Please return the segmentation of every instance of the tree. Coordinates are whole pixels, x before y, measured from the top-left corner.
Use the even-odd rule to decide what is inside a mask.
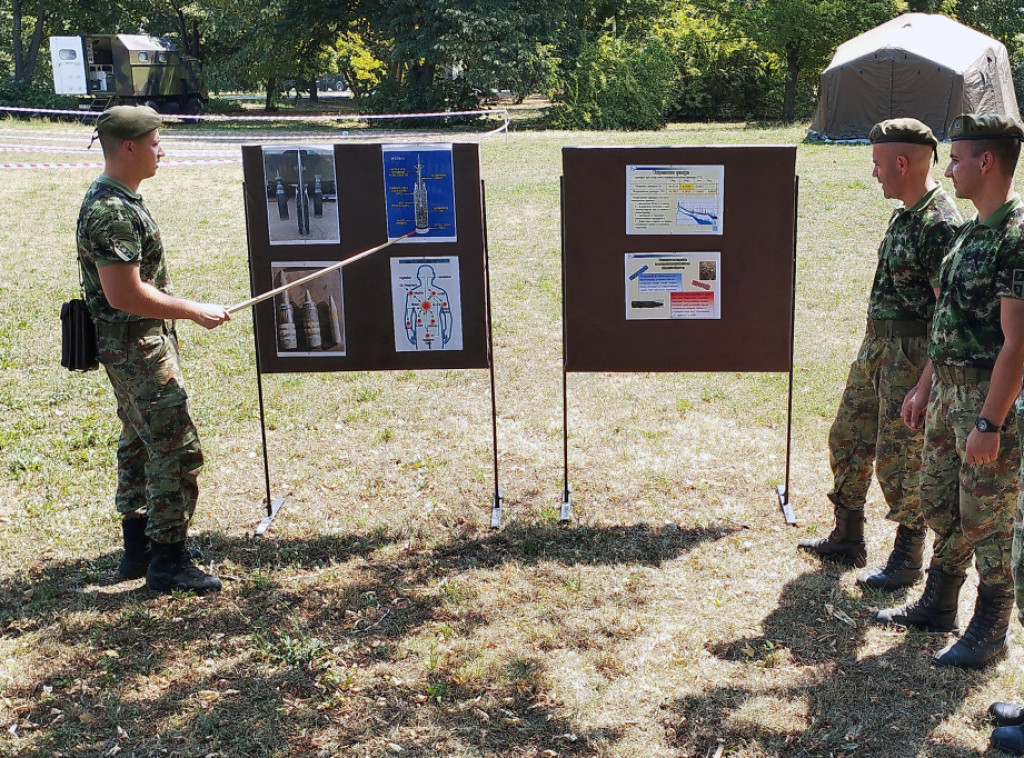
[[[840,43],[898,15],[904,9],[901,0],[698,0],[704,13],[719,14],[728,19],[763,49],[777,54],[785,65],[786,77],[782,118],[789,123],[795,119],[797,96],[802,74],[807,71],[819,71]]]

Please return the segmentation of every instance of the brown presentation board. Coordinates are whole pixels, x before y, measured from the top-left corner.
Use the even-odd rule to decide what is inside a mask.
[[[378,144],[246,146],[242,148],[250,268],[253,296],[384,243],[411,230],[416,241],[402,241],[310,284],[290,289],[288,301],[279,296],[253,307],[261,371],[266,373],[363,370],[488,368],[487,271],[478,145],[470,144],[443,145],[419,143],[383,146]]]
[[[566,371],[787,372],[791,368],[794,283],[796,191],[795,147],[563,147],[563,295]]]

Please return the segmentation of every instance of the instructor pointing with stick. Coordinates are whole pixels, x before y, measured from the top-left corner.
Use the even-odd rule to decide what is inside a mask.
[[[88,307],[97,326],[97,352],[112,384],[122,428],[117,450],[118,477],[115,502],[122,519],[124,553],[117,571],[122,579],[146,578],[147,586],[156,591],[190,590],[201,593],[220,589],[221,581],[193,566],[184,543],[198,495],[197,477],[204,461],[183,383],[173,319],[187,319],[211,329],[231,318],[226,307],[178,298],[172,294],[160,233],[138,190],[142,181],[155,175],[163,152],[160,146],[161,117],[151,107],[115,106],[98,117],[97,130],[105,161],[104,173],[89,186],[77,222],[77,246]]]

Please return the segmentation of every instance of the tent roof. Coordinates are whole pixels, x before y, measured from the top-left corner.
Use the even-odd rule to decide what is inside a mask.
[[[940,14],[907,13],[891,20],[840,45],[827,70],[844,65],[882,49],[892,49],[901,50],[936,62],[955,71],[962,72],[994,46],[1001,46],[1000,42]]]

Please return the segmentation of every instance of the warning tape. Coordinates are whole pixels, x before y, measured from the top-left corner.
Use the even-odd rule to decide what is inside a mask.
[[[103,168],[105,164],[101,162],[89,163],[24,163],[0,164],[0,170],[25,169],[48,169]],[[160,167],[171,167],[195,165],[220,165],[241,163],[241,157],[230,159],[176,160],[165,160],[160,162]]]
[[[215,115],[193,116],[169,114],[163,118],[193,122],[202,121],[264,121],[271,122],[294,121],[372,121],[441,118],[447,119],[468,116],[501,116],[503,121],[502,125],[488,131],[469,135],[473,138],[480,139],[503,133],[507,136],[510,119],[507,109],[488,109],[484,110],[435,112],[407,114],[350,114],[266,115]],[[394,139],[405,143],[448,136],[440,132],[377,131],[370,132],[359,129],[348,132],[293,134],[175,134],[168,132],[161,134],[161,140],[188,142],[194,144],[206,142],[229,144],[249,144],[273,141],[302,142],[321,141]],[[68,130],[42,135],[25,130],[7,130],[0,128],[0,135],[16,135],[28,142],[61,142],[65,144],[52,147],[21,145],[0,145],[0,152],[48,153],[85,152],[82,147],[67,145],[67,135],[85,140],[89,132]],[[7,106],[0,106],[0,112],[46,115],[65,115],[83,117],[99,116],[101,112]],[[0,169],[85,168],[103,168],[103,163],[0,163]],[[161,166],[212,165],[241,163],[241,157],[192,160],[166,159]],[[180,152],[201,155],[228,155],[227,151],[184,149]]]
[[[47,153],[89,153],[96,156],[97,152],[86,147],[59,145],[50,147],[46,146],[24,145],[0,143],[0,152]],[[182,147],[176,147],[171,149],[173,155],[203,155],[227,157],[237,155],[237,151],[229,150],[215,150],[193,149]]]
[[[213,114],[207,115],[161,114],[162,118],[176,119],[189,122],[204,121],[314,121],[319,120],[350,121],[391,120],[427,118],[448,118],[479,115],[501,115],[505,122],[503,128],[509,124],[510,120],[507,109],[484,109],[484,110],[450,111],[403,114],[316,114],[290,115],[233,115]],[[52,109],[6,106],[0,106],[0,112],[77,116],[82,118],[97,117],[102,113],[98,111],[84,111],[65,109]]]

